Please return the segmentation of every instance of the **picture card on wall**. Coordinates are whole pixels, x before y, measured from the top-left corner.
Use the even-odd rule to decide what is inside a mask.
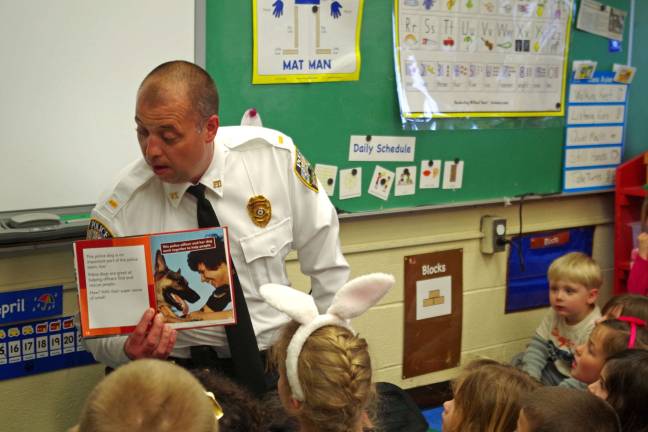
[[[597,62],[589,60],[577,60],[573,62],[572,68],[574,76],[574,79],[589,79],[593,76],[597,66]]]
[[[614,80],[616,82],[626,84],[630,84],[632,81],[636,72],[636,68],[631,66],[623,65],[614,63],[613,68],[614,73],[615,71]]]
[[[396,167],[396,173],[395,196],[409,195],[413,195],[416,190],[416,166],[407,166],[403,167]]]
[[[357,168],[344,169],[340,170],[339,189],[339,199],[346,199],[360,197],[362,193],[361,191],[362,183],[362,167],[355,167]]]
[[[421,167],[419,185],[420,189],[433,188],[440,188],[441,168],[441,160],[421,160]]]
[[[326,191],[328,196],[333,196],[337,174],[337,166],[320,164],[316,164],[315,169],[316,174],[322,186]]]
[[[394,172],[388,170],[378,165],[375,168],[369,187],[368,193],[384,200],[388,199],[391,187],[395,176]]]
[[[458,189],[462,188],[464,162],[459,160],[453,161],[445,161],[444,168],[444,174],[443,189]]]

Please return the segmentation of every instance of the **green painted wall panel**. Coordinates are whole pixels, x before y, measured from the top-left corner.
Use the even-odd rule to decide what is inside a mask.
[[[511,197],[526,193],[547,194],[560,192],[564,135],[563,118],[552,119],[550,127],[524,127],[525,122],[508,120],[503,128],[468,130],[403,131],[400,120],[395,81],[392,34],[392,0],[366,0],[363,15],[361,42],[362,67],[360,81],[310,84],[252,85],[252,0],[212,0],[207,2],[206,27],[206,67],[218,83],[221,99],[221,124],[238,124],[243,112],[250,107],[257,107],[265,126],[280,130],[293,137],[294,141],[311,162],[337,165],[340,169],[363,166],[363,197],[339,201],[337,184],[332,200],[339,209],[349,212],[369,211]],[[347,162],[350,135],[366,134],[416,136],[416,165],[420,168],[420,160],[429,159],[452,160],[459,157],[465,164],[463,186],[461,190],[417,189],[416,195],[397,197],[391,196],[387,202],[366,193],[376,163]],[[607,53],[607,39],[585,33],[572,31],[571,59],[593,59],[599,61],[599,67],[610,67],[613,62],[625,63],[625,53]],[[627,9],[628,0],[610,0],[610,5]],[[409,163],[384,162],[379,164],[391,170]]]

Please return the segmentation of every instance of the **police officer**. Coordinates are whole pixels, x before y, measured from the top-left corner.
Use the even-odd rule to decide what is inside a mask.
[[[104,193],[93,210],[88,233],[89,238],[117,237],[197,228],[197,199],[186,190],[192,185],[201,184],[222,225],[229,228],[231,254],[247,304],[259,349],[266,350],[272,345],[277,330],[287,321],[286,317],[264,302],[257,289],[264,283],[289,284],[285,268],[285,259],[290,250],[297,249],[301,271],[310,277],[312,294],[321,313],[328,307],[336,290],[348,280],[349,268],[340,250],[337,215],[324,190],[320,188],[311,166],[286,135],[274,130],[250,126],[219,127],[218,96],[214,82],[202,68],[184,61],[173,61],[158,66],[144,79],[137,93],[136,112],[137,136],[143,157],[127,167],[113,186]],[[162,317],[151,309],[146,311],[131,335],[85,340],[86,346],[98,361],[113,367],[138,358],[189,358],[191,345],[208,345],[223,359],[231,354],[222,326],[176,332],[164,323]]]

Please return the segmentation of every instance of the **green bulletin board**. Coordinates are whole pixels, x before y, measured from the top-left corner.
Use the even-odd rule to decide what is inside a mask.
[[[413,131],[402,129],[396,92],[393,52],[392,27],[393,0],[368,0],[364,6],[361,36],[361,72],[359,81],[308,84],[252,85],[252,1],[239,0],[207,1],[206,10],[206,67],[217,82],[221,99],[220,118],[223,125],[239,124],[243,112],[250,107],[257,108],[264,125],[288,134],[313,165],[317,163],[335,165],[340,169],[363,167],[362,197],[340,201],[338,184],[331,199],[337,208],[346,212],[359,212],[497,199],[525,194],[551,194],[560,193],[564,135],[563,118],[554,119],[548,127],[531,127],[509,122],[498,128]],[[412,136],[416,138],[415,162],[381,162],[377,163],[393,172],[397,166],[416,165],[420,172],[420,161],[425,159],[460,160],[464,162],[463,188],[455,190],[420,189],[413,195],[395,197],[392,192],[387,202],[368,194],[367,190],[376,162],[348,162],[349,139],[351,135]],[[584,59],[597,60],[599,70],[611,69],[613,62],[626,64],[627,24],[622,52],[609,53],[607,39],[575,30],[575,15],[572,20],[570,59]],[[605,0],[606,4],[629,11],[629,0]]]

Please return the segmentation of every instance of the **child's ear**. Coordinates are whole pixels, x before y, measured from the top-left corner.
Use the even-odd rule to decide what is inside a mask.
[[[588,292],[587,302],[590,306],[591,305],[595,304],[599,294],[599,289],[597,288],[590,288]]]

